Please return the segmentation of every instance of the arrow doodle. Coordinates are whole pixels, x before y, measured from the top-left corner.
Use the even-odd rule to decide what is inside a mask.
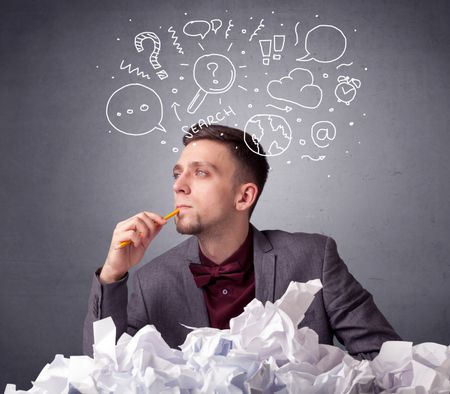
[[[267,104],[266,107],[272,107],[274,108],[285,112],[288,113],[294,108],[291,107],[286,105],[284,108],[281,108],[271,104]]]
[[[171,106],[173,109],[176,116],[179,122],[180,121],[181,123],[181,120],[177,112],[177,107],[178,107],[181,105],[176,102],[174,102]]]

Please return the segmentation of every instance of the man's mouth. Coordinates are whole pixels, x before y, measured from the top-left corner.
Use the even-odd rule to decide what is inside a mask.
[[[185,210],[183,209],[191,208],[191,206],[183,205],[178,205],[175,207],[181,210],[179,211]]]

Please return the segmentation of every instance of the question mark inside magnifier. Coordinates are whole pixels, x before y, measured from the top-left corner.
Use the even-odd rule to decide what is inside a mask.
[[[198,58],[194,65],[193,72],[194,81],[198,85],[199,89],[187,108],[187,112],[191,114],[195,113],[203,102],[208,94],[219,94],[224,93],[232,87],[236,77],[236,71],[234,66],[230,60],[225,56],[220,54],[207,54]]]
[[[217,63],[213,62],[209,62],[207,65],[207,69],[210,70],[212,70],[212,74],[213,78],[215,77],[215,74],[218,68],[219,67]],[[218,84],[219,81],[215,80],[217,79],[213,79],[213,84]]]

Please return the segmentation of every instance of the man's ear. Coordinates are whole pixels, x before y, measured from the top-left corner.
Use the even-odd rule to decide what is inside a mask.
[[[237,210],[243,211],[250,208],[254,203],[258,194],[258,188],[256,184],[252,183],[248,183],[240,185],[238,193],[235,202],[235,206]]]

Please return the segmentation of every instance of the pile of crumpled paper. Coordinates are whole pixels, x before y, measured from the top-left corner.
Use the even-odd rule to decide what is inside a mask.
[[[230,321],[230,329],[192,328],[180,350],[170,348],[153,325],[146,325],[132,337],[124,333],[115,345],[116,329],[110,316],[94,323],[94,357],[56,355],[52,363],[46,365],[29,391],[16,391],[15,385],[6,385],[5,394],[20,393],[124,393],[347,393],[351,394],[360,393],[450,393],[450,347],[434,343],[425,343],[413,346],[411,342],[393,341],[384,343],[379,355],[372,361],[355,359],[337,347],[319,344],[317,333],[307,328],[296,329],[315,295],[323,287],[318,279],[304,283],[292,282],[283,297],[274,303],[268,302],[264,305],[256,299],[249,303],[242,314]]]

